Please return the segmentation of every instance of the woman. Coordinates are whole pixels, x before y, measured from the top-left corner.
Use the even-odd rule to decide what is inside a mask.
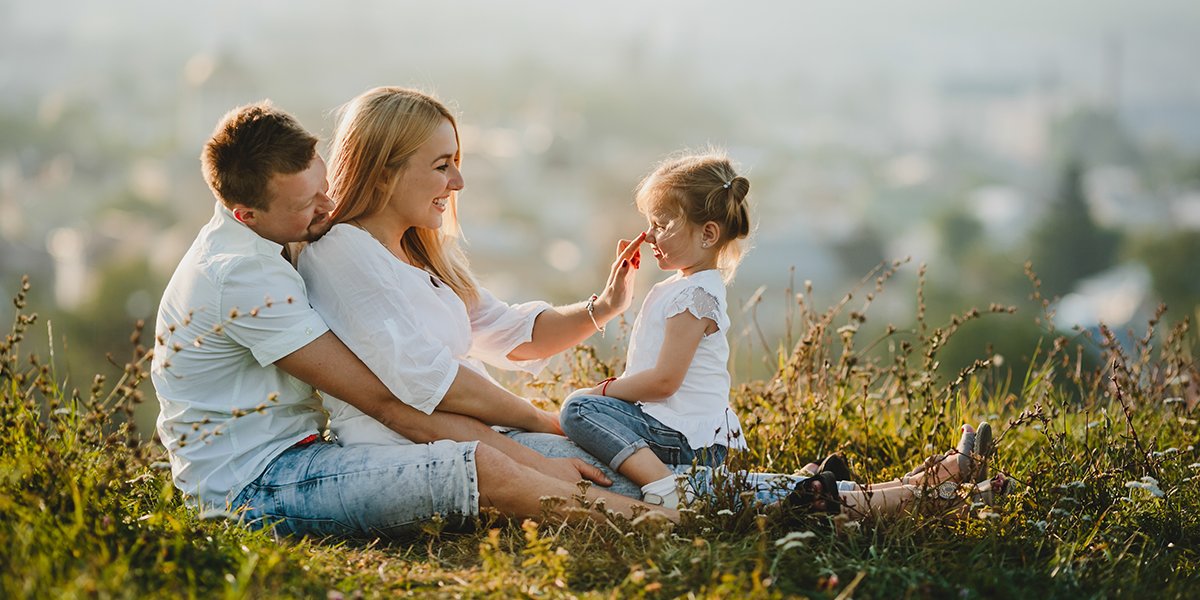
[[[464,186],[456,118],[431,96],[403,88],[383,87],[367,91],[347,104],[335,133],[330,156],[330,195],[336,202],[331,231],[300,254],[299,269],[309,289],[309,299],[330,327],[401,400],[427,413],[437,410],[467,414],[492,425],[516,425],[534,431],[559,433],[553,416],[533,409],[493,381],[472,401],[447,405],[444,392],[463,378],[487,377],[480,360],[501,368],[537,371],[551,356],[583,341],[630,305],[632,280],[640,246],[647,234],[620,243],[605,289],[585,302],[555,308],[541,301],[507,306],[475,283],[458,242],[457,193]],[[410,443],[407,439],[338,399],[326,397],[331,429],[343,444]],[[812,496],[793,495],[793,503],[828,509],[829,481],[810,481],[802,488],[792,480],[788,486],[766,485],[770,476],[757,475],[751,480],[763,502],[777,501],[795,488]],[[550,455],[587,456],[560,435],[534,436],[538,450]],[[500,435],[487,441],[519,461],[531,451]],[[957,476],[956,465],[930,470],[921,483]],[[638,498],[641,488],[613,475],[622,486],[613,491]],[[552,475],[577,482],[579,473],[565,467]]]
[[[475,284],[457,240],[456,192],[463,187],[456,119],[439,101],[415,91],[399,88],[379,88],[360,95],[346,106],[333,141],[330,159],[331,195],[336,201],[332,230],[302,253],[298,266],[309,287],[310,299],[329,325],[398,397],[426,414],[438,409],[473,416],[489,424],[513,426],[534,432],[560,433],[556,416],[538,410],[489,379],[481,363],[534,372],[551,356],[581,342],[630,305],[633,269],[629,258],[636,254],[642,238],[620,244],[605,289],[588,301],[561,308],[538,302],[509,306]],[[342,401],[326,397],[331,429],[343,444],[410,443],[403,437]],[[466,405],[445,403],[445,391],[461,379],[486,378],[485,392]],[[551,455],[581,457],[588,456],[561,437],[526,435],[522,439]],[[506,438],[487,441],[517,458],[532,452]],[[576,482],[580,474],[565,466],[551,474]]]

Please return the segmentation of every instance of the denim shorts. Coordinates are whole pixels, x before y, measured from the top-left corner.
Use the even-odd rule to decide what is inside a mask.
[[[479,498],[475,457],[476,442],[456,442],[444,440],[429,444],[401,445],[341,445],[321,441],[288,449],[273,461],[262,474],[239,493],[231,506],[242,511],[243,519],[252,527],[273,527],[277,535],[299,535],[404,538],[420,531],[420,526],[439,515],[449,529],[464,529],[471,525],[478,514]]]
[[[616,471],[635,451],[647,447],[667,466],[696,464],[701,466],[716,467],[723,464],[727,451],[726,446],[717,444],[699,449],[693,449],[684,435],[647,414],[636,404],[605,396],[583,395],[573,397],[564,405],[560,414],[560,425],[570,439]]]

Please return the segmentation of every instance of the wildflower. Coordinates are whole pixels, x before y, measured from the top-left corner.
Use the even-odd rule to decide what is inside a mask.
[[[1181,397],[1170,397],[1172,398],[1167,398],[1163,400],[1163,405],[1169,405],[1183,403],[1184,399]]]
[[[733,514],[732,510],[726,509],[722,509],[715,513],[719,516],[732,516]]]
[[[1087,424],[1087,429],[1091,429],[1098,426],[1102,424],[1102,421],[1092,421]]]
[[[998,519],[1002,516],[999,513],[987,507],[985,507],[979,511],[978,518],[991,520]]]
[[[1149,476],[1143,476],[1140,481],[1132,481],[1126,482],[1125,486],[1129,489],[1140,488],[1146,490],[1154,497],[1161,498],[1165,496],[1165,493],[1159,488],[1157,480]]]
[[[799,542],[808,539],[817,537],[816,533],[809,531],[794,531],[775,541],[776,546],[782,546],[792,542]]]

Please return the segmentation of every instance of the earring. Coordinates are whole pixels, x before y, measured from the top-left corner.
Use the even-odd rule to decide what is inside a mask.
[[[703,248],[707,249],[710,245],[710,243],[706,241],[702,243],[702,248]]]

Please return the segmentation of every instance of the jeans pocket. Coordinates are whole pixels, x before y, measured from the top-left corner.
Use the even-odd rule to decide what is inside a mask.
[[[648,428],[651,435],[646,441],[651,449],[663,463],[671,465],[682,464],[684,449],[688,448],[686,438],[679,432],[672,429],[659,427],[649,424]]]

